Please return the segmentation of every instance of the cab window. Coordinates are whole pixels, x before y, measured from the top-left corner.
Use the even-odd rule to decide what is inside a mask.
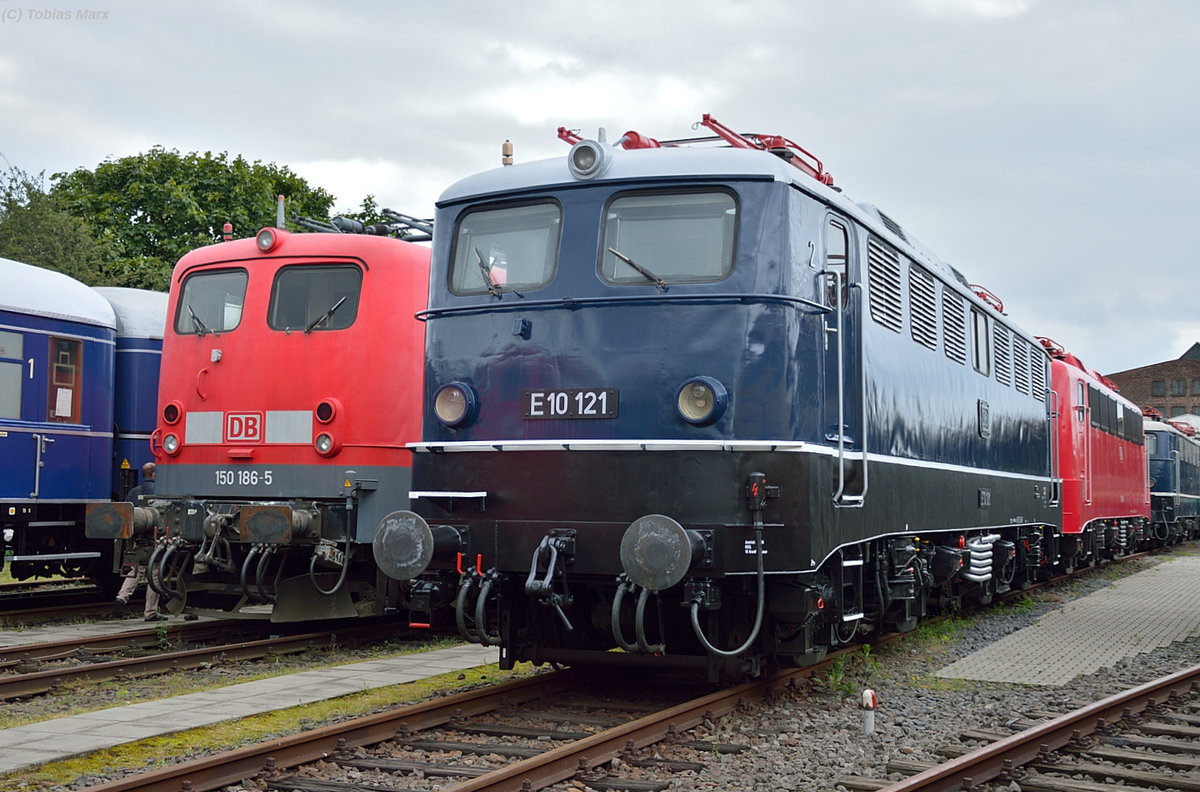
[[[600,267],[601,275],[606,282],[619,285],[651,283],[662,288],[671,283],[716,281],[725,278],[732,269],[736,239],[737,203],[730,193],[723,191],[626,194],[615,197],[605,211]]]
[[[244,269],[196,272],[184,280],[173,326],[177,333],[201,335],[231,331],[240,324],[247,282],[247,273]]]
[[[552,279],[556,266],[561,224],[561,209],[557,203],[547,202],[473,210],[465,213],[458,219],[451,262],[449,289],[455,295],[486,294],[498,296],[505,291],[511,292],[544,287]]]
[[[845,307],[847,294],[848,233],[845,225],[837,219],[829,219],[826,229],[826,259],[825,263],[827,299],[827,304],[831,307]],[[837,292],[837,283],[841,283],[840,299]]]
[[[282,267],[275,276],[268,313],[268,325],[271,329],[288,331],[299,330],[306,332],[340,330],[350,327],[356,319],[362,280],[362,271],[354,265],[307,265]]]

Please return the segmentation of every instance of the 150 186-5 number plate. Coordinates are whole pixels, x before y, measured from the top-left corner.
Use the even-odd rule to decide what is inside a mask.
[[[596,388],[594,389],[562,389],[528,390],[522,392],[523,418],[534,420],[584,419],[597,419],[616,418],[618,414],[618,388]]]

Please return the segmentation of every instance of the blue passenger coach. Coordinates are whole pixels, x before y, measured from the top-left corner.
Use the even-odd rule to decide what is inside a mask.
[[[122,501],[129,489],[139,483],[141,466],[153,460],[150,439],[156,426],[158,385],[168,293],[117,287],[95,287],[95,291],[107,300],[114,310],[116,321],[112,499]]]
[[[67,275],[0,258],[0,346],[0,510],[4,540],[12,549],[10,573],[19,580],[36,575],[80,574],[109,569],[112,542],[86,542],[82,530],[84,509],[89,501],[110,499],[112,492],[112,433],[116,316],[107,299]]]

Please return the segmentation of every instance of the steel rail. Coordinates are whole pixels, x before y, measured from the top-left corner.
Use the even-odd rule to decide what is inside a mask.
[[[540,698],[578,688],[587,675],[581,670],[567,670],[440,698],[220,754],[85,788],[89,792],[206,792],[256,776],[323,759],[335,759],[338,754],[414,732],[446,725],[461,717],[483,714],[506,705]],[[739,702],[764,697],[813,669],[792,669],[690,701],[642,718],[448,788],[457,791],[538,789],[598,766],[627,749],[628,745],[643,747],[733,709]]]
[[[522,760],[476,778],[445,788],[442,792],[502,792],[540,789],[604,764],[631,746],[636,749],[664,740],[673,733],[685,731],[698,725],[708,718],[715,718],[732,711],[740,702],[765,698],[794,679],[809,674],[812,668],[778,671],[756,680],[703,696],[646,716],[528,759]]]
[[[157,652],[147,655],[9,675],[0,675],[0,701],[46,693],[63,683],[79,681],[99,681],[124,676],[139,677],[195,668],[210,662],[256,660],[273,655],[298,653],[307,649],[348,641],[368,641],[380,638],[378,627],[371,625],[356,625],[337,630],[330,630],[223,644],[188,650]],[[147,631],[138,631],[137,636],[156,640],[155,632],[151,629],[149,637],[143,634]],[[218,634],[213,626],[207,626],[206,634],[214,637]],[[130,632],[121,647],[128,649]]]
[[[220,754],[85,788],[90,792],[205,792],[257,775],[336,756],[339,752],[388,740],[399,734],[442,726],[460,716],[482,714],[506,704],[542,697],[550,690],[542,685],[557,685],[559,690],[568,690],[576,684],[572,680],[584,670],[569,670],[429,701]],[[628,744],[641,748],[677,731],[693,727],[704,717],[727,713],[739,701],[766,697],[775,690],[826,668],[838,656],[858,649],[856,645],[840,651],[831,651],[825,660],[810,667],[779,670],[729,690],[702,697],[703,704],[686,703],[589,738],[449,788],[455,791],[538,789],[597,766],[625,750]],[[958,791],[961,785],[904,787],[902,783],[888,787],[885,792],[926,792],[930,790]],[[873,644],[878,647],[904,636],[896,634],[879,637]],[[1200,677],[1200,666],[1193,670]]]
[[[231,626],[227,623],[198,622],[174,623],[160,622],[156,626],[93,637],[78,637],[28,644],[19,644],[0,648],[0,668],[11,667],[31,661],[47,661],[76,656],[78,652],[102,652],[126,650],[131,647],[150,646],[158,642],[160,631],[165,630],[165,637],[172,641],[185,640],[195,642],[211,640],[222,634],[228,635]]]
[[[1044,752],[1057,750],[1068,744],[1074,737],[1091,735],[1103,724],[1109,724],[1144,711],[1152,700],[1157,702],[1181,696],[1200,681],[1200,665],[1198,665],[1100,700],[1075,711],[1038,725],[882,788],[877,792],[957,792],[995,779],[1011,768],[1028,764]]]
[[[200,758],[126,778],[83,788],[91,792],[178,792],[182,788],[203,792],[239,782],[267,770],[286,768],[331,757],[343,751],[392,739],[398,732],[422,730],[444,725],[458,717],[482,714],[512,703],[518,703],[569,690],[579,684],[579,672],[566,671],[542,675],[439,698],[269,741],[233,751]]]
[[[71,589],[63,589],[48,592],[25,594],[11,594],[0,597],[0,618],[7,622],[23,623],[59,619],[68,616],[87,616],[104,613],[111,609],[113,602],[97,590]]]

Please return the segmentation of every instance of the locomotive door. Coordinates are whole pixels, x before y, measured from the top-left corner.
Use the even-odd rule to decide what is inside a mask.
[[[1078,430],[1081,434],[1080,441],[1076,447],[1081,449],[1082,453],[1079,462],[1079,469],[1082,487],[1083,505],[1091,505],[1093,498],[1092,457],[1093,451],[1092,447],[1093,437],[1092,424],[1094,420],[1093,408],[1095,389],[1080,380],[1078,384],[1079,400],[1079,415],[1080,419],[1077,424]]]
[[[48,356],[43,362],[30,355],[33,392],[28,400],[28,409],[38,412],[35,420],[42,424],[32,437],[33,485],[29,494],[34,499],[77,500],[89,489],[90,449],[86,427],[81,427],[83,402],[83,358],[84,342],[76,338],[52,335],[48,338]]]
[[[860,325],[858,319],[861,293],[857,262],[853,250],[849,222],[837,217],[829,217],[825,225],[824,236],[825,254],[823,267],[818,277],[823,286],[820,291],[829,310],[824,317],[824,414],[825,441],[837,445],[832,496],[836,506],[858,507],[863,505],[867,489],[866,429],[865,425]]]
[[[0,331],[0,497],[11,499],[28,499],[35,491],[35,461],[34,445],[37,441],[27,424],[42,421],[33,374],[37,365],[34,358],[35,352],[25,334],[9,330]]]
[[[1091,417],[1087,405],[1087,384],[1081,379],[1074,380],[1075,392],[1070,397],[1073,401],[1072,408],[1073,418],[1070,422],[1068,441],[1074,457],[1070,462],[1070,469],[1063,472],[1063,476],[1071,476],[1079,481],[1079,497],[1075,502],[1082,506],[1091,503],[1092,460],[1091,447]]]

